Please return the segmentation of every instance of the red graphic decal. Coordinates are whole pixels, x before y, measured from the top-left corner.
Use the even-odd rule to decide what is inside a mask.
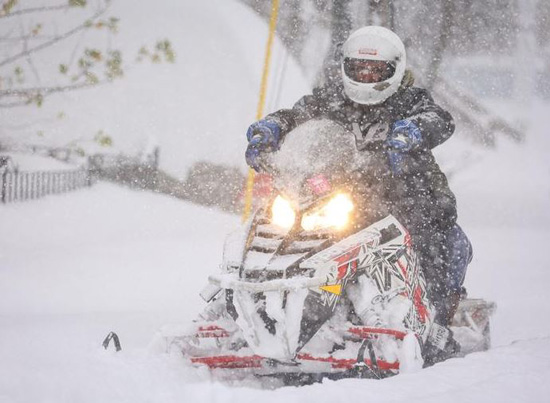
[[[414,300],[413,302],[416,308],[421,321],[421,322],[425,322],[428,315],[427,309],[425,305],[423,304],[422,299],[421,291],[420,287],[416,287],[414,294]]]
[[[206,365],[211,369],[218,368],[227,369],[250,368],[262,368],[265,358],[257,355],[249,356],[237,356],[229,355],[227,356],[216,356],[191,358],[191,362],[195,364],[202,364]],[[357,358],[352,358],[348,359],[344,358],[335,358],[331,356],[318,357],[305,353],[300,353],[296,358],[303,361],[312,361],[329,363],[335,369],[352,369],[357,363]],[[393,362],[389,362],[382,360],[377,360],[377,365],[380,370],[398,370],[400,366],[398,361]],[[365,364],[371,368],[373,364],[369,359],[365,359]]]
[[[411,248],[412,245],[410,233],[406,232],[404,242],[407,247],[407,248]]]
[[[358,260],[353,260],[355,261],[352,261],[350,265],[351,267],[352,273],[355,273],[357,270],[358,264]]]
[[[320,174],[308,179],[307,182],[311,190],[317,195],[323,194],[329,192],[331,189],[331,185],[327,178],[324,175]]]
[[[397,264],[401,271],[403,275],[406,280],[407,282],[408,280],[408,279],[406,267],[401,261],[401,259],[398,259],[397,262]]]
[[[229,355],[227,356],[223,356],[201,357],[191,358],[192,363],[197,364],[204,364],[211,368],[223,368],[227,369],[242,368],[258,368],[262,366],[263,357],[257,355],[251,356],[237,356]]]
[[[302,353],[297,355],[297,360],[308,361],[313,361],[330,363],[333,369],[350,369],[357,365],[357,359],[343,359],[335,358],[331,356],[325,357],[316,357],[306,353]],[[400,366],[398,361],[393,362],[389,362],[382,360],[377,360],[376,362],[380,370],[398,370]],[[365,359],[365,364],[371,368],[373,364],[369,359]]]
[[[343,265],[338,267],[338,272],[337,279],[339,280],[344,278],[345,277],[346,277],[348,266],[348,264]]]
[[[358,260],[356,259],[349,263],[344,264],[338,267],[338,274],[337,279],[339,280],[344,278],[348,276],[347,275],[351,273],[355,273],[357,270],[358,264]]]
[[[196,334],[196,337],[201,338],[222,338],[229,337],[229,333],[224,329],[218,326],[200,326]]]
[[[348,332],[356,335],[362,338],[366,338],[381,334],[389,335],[393,336],[397,339],[402,340],[404,339],[407,333],[398,330],[385,328],[360,327],[353,327],[348,329]]]
[[[347,252],[339,256],[334,259],[337,263],[342,264],[347,263],[354,259],[358,256],[360,250],[360,246],[355,246],[354,248]]]
[[[350,268],[351,268],[352,272],[355,272],[357,268],[357,257],[360,251],[360,246],[355,246],[354,248],[347,252],[333,259],[339,264],[338,269],[338,274],[337,279],[342,279],[346,277]]]
[[[376,56],[378,53],[377,49],[367,48],[362,48],[360,49],[359,49],[358,53],[362,55],[369,55]]]

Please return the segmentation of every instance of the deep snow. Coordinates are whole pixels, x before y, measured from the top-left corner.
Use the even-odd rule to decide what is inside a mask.
[[[550,374],[550,325],[540,318],[548,317],[548,303],[544,292],[549,279],[543,255],[531,252],[544,247],[548,231],[488,228],[470,230],[477,254],[467,279],[471,294],[495,300],[499,306],[493,322],[494,349],[449,361],[419,372],[382,381],[348,380],[303,387],[265,391],[243,387],[230,387],[209,381],[204,371],[190,369],[178,354],[159,354],[147,347],[161,325],[188,323],[203,305],[197,294],[208,274],[217,271],[224,235],[240,224],[238,218],[163,196],[120,188],[101,183],[91,188],[65,195],[51,196],[40,201],[2,206],[0,210],[0,324],[0,402],[85,402],[258,401],[338,401],[344,392],[349,399],[371,399],[377,401],[439,402],[444,401],[536,401],[550,392],[546,379]],[[118,353],[101,349],[102,339],[112,330],[120,334],[123,350]],[[508,240],[519,243],[517,249],[501,246]],[[523,242],[531,243],[533,250],[522,246]]]
[[[493,320],[493,349],[437,365],[426,370],[381,381],[347,380],[300,388],[286,388],[270,391],[228,386],[208,381],[206,373],[188,368],[178,355],[155,354],[148,347],[159,326],[189,322],[203,306],[198,294],[209,273],[218,270],[224,235],[239,225],[239,218],[159,195],[125,189],[102,183],[88,189],[20,204],[0,205],[0,402],[163,402],[200,401],[210,402],[305,401],[328,402],[351,400],[430,402],[529,402],[546,400],[549,394],[550,356],[550,304],[547,291],[550,280],[546,252],[550,231],[550,162],[546,156],[550,145],[545,122],[550,106],[536,103],[529,112],[512,103],[496,103],[491,107],[506,117],[529,113],[531,123],[523,145],[500,140],[498,150],[484,150],[461,139],[460,132],[436,150],[437,158],[450,177],[459,205],[459,220],[474,244],[475,255],[465,281],[471,296],[493,300],[499,305]],[[28,123],[16,132],[34,139],[36,129],[44,130],[44,141],[68,141],[63,137],[77,131],[85,137],[100,129],[115,136],[115,144],[132,148],[151,135],[162,145],[162,166],[179,175],[196,159],[243,163],[244,131],[254,116],[266,28],[257,17],[235,2],[217,0],[209,2],[161,2],[152,10],[137,2],[120,1],[122,19],[141,27],[140,35],[122,29],[119,40],[131,46],[159,35],[171,37],[178,54],[178,63],[149,71],[145,65],[129,70],[126,80],[107,87],[50,98],[42,110],[3,111],[1,116],[4,132],[21,120]],[[289,105],[308,89],[291,65],[283,105]],[[102,339],[112,330],[120,334],[123,350],[119,353],[101,349]],[[66,111],[66,119],[54,118],[61,108]],[[106,97],[114,102],[93,102]]]

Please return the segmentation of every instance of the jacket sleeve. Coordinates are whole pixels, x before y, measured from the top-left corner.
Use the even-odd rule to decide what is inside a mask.
[[[410,107],[405,118],[414,121],[421,131],[423,137],[424,145],[427,149],[432,149],[441,144],[451,137],[455,128],[454,120],[449,112],[448,112],[435,103],[428,91],[424,89],[414,87],[408,89],[411,102]]]

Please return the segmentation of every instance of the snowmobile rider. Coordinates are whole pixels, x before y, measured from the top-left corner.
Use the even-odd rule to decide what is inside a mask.
[[[277,150],[285,135],[299,125],[313,118],[324,117],[338,122],[365,140],[383,140],[387,159],[388,171],[384,197],[392,206],[392,212],[408,228],[424,269],[432,300],[437,310],[436,322],[445,328],[449,325],[458,305],[467,266],[471,259],[472,251],[470,242],[456,222],[457,217],[455,196],[449,188],[447,180],[434,159],[431,150],[448,139],[454,132],[453,117],[435,103],[427,90],[413,86],[414,79],[406,66],[406,54],[404,44],[394,32],[380,26],[367,26],[353,32],[343,45],[339,68],[338,78],[314,89],[313,94],[304,96],[290,109],[279,110],[252,124],[246,133],[249,144],[245,155],[249,166],[259,171],[259,155]]]

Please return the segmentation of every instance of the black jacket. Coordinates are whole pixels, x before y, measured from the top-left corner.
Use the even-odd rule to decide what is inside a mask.
[[[443,233],[455,224],[457,215],[455,197],[449,188],[447,179],[435,161],[431,149],[447,140],[454,132],[453,117],[435,103],[427,90],[415,87],[403,87],[382,104],[370,106],[357,104],[344,95],[342,85],[314,88],[313,94],[304,96],[290,109],[282,109],[265,117],[277,122],[280,127],[283,140],[285,135],[299,125],[311,119],[322,117],[336,121],[355,133],[359,131],[362,136],[370,140],[384,140],[394,122],[403,119],[413,120],[422,132],[422,143],[420,147],[404,155],[403,173],[399,175],[391,175],[389,165],[382,170],[387,174],[382,177],[365,178],[383,189],[383,198],[391,205],[392,213],[402,220],[413,236],[417,235],[423,239],[430,238],[430,233]]]

